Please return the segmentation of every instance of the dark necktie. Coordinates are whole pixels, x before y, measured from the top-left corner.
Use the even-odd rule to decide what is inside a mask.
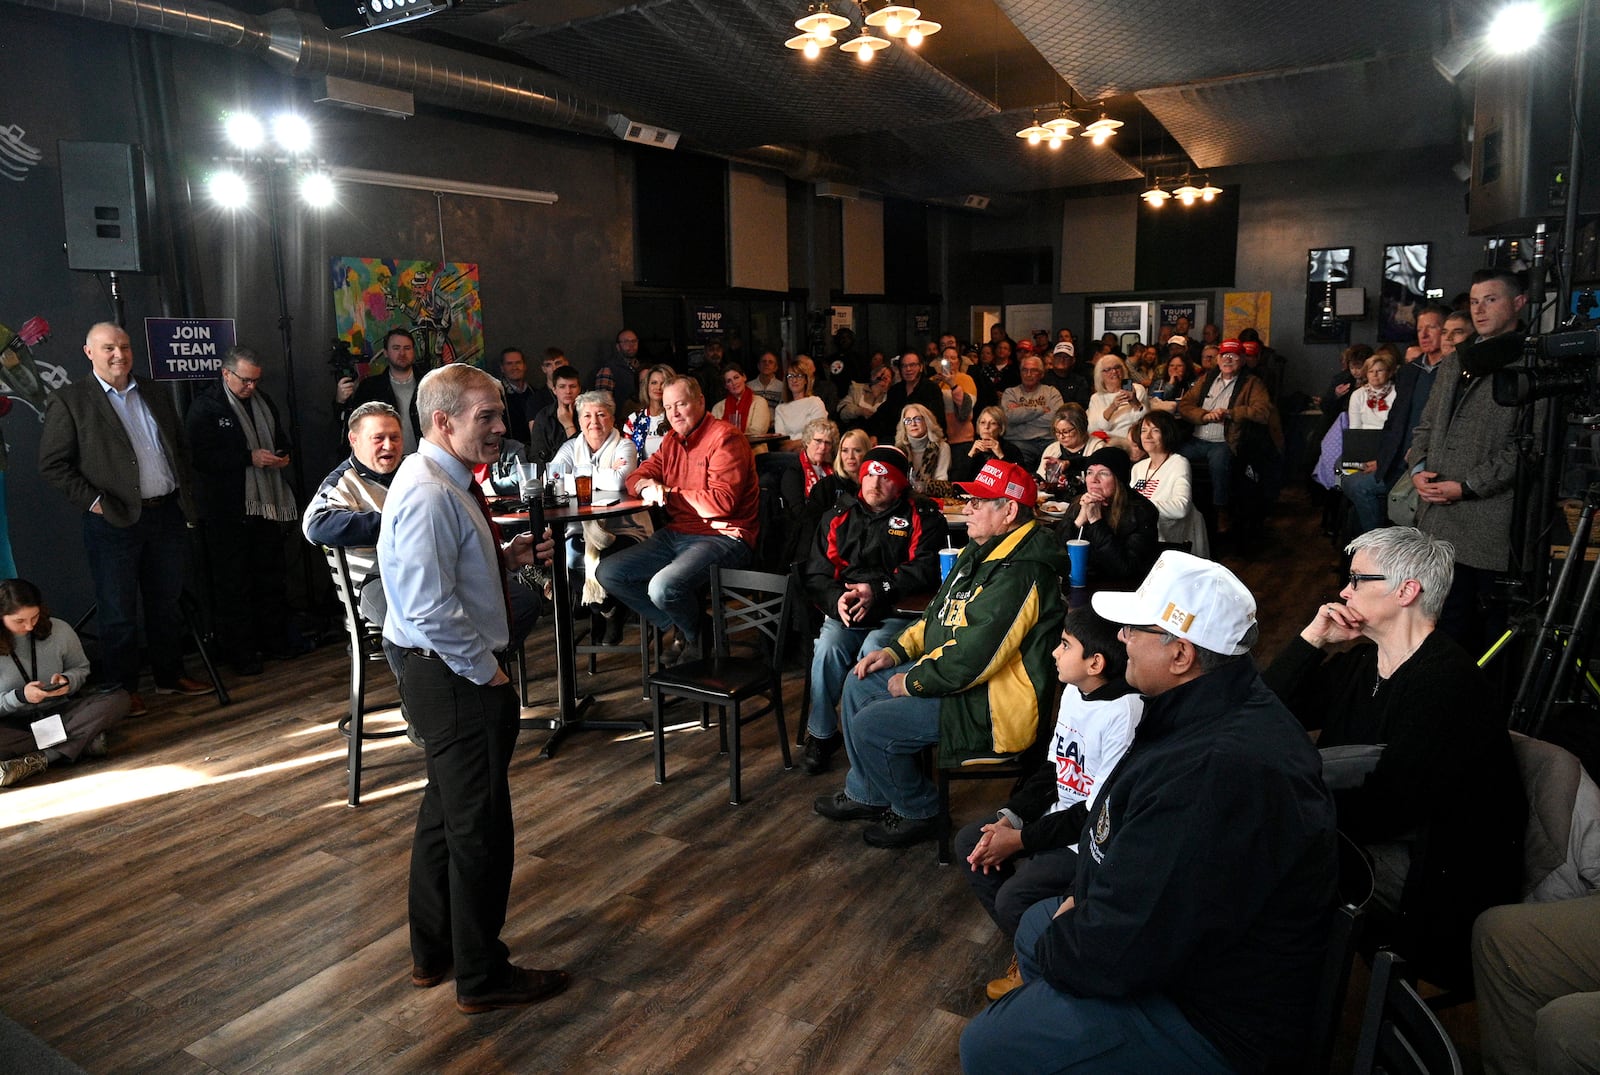
[[[509,639],[514,621],[508,584],[506,578],[506,573],[499,562],[499,553],[503,540],[501,530],[492,515],[486,498],[479,484],[475,481],[469,481],[469,489],[474,500],[488,525],[494,546],[495,558],[495,568],[502,592],[503,602]]]

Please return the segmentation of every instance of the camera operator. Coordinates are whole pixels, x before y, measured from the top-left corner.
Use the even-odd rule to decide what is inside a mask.
[[[395,408],[401,417],[404,451],[408,454],[417,450],[420,425],[415,397],[417,381],[415,342],[407,329],[393,328],[383,338],[383,355],[387,364],[386,374],[369,375],[358,384],[351,377],[342,377],[336,384],[335,402],[339,405],[341,426],[346,423],[351,411],[367,402],[384,402]]]
[[[1498,405],[1493,398],[1491,373],[1521,356],[1520,315],[1527,301],[1519,276],[1505,270],[1480,270],[1474,274],[1470,294],[1470,310],[1477,337],[1443,360],[1406,457],[1420,501],[1415,525],[1423,532],[1452,542],[1457,553],[1454,580],[1438,620],[1438,628],[1456,639],[1470,653],[1481,653],[1503,628],[1504,612],[1482,604],[1498,577],[1508,570],[1518,449],[1514,439],[1520,409]],[[1539,404],[1534,426],[1538,429],[1545,405]]]

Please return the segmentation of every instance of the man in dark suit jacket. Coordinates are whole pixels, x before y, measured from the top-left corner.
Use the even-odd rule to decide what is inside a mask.
[[[145,608],[145,628],[157,693],[204,694],[212,688],[183,674],[181,596],[188,527],[198,516],[190,492],[193,480],[179,419],[169,397],[151,381],[133,376],[132,340],[120,326],[102,322],[89,330],[84,349],[93,366],[94,378],[65,386],[51,397],[44,419],[39,452],[41,476],[85,512],[84,541],[96,596],[105,682],[135,691],[139,684],[138,639],[134,619],[141,592]],[[143,701],[133,694],[133,716],[144,712]]]
[[[235,346],[225,355],[220,378],[193,399],[186,416],[185,427],[192,454],[210,571],[213,614],[222,657],[242,676],[262,672],[261,654],[280,659],[299,655],[307,647],[291,626],[288,608],[284,524],[298,518],[293,493],[282,475],[291,464],[289,438],[272,400],[258,387],[263,373],[260,356],[249,347]]]

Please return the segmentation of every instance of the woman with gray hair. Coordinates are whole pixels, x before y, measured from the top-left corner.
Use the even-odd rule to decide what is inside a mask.
[[[1264,679],[1309,730],[1319,729],[1325,777],[1335,792],[1340,829],[1362,847],[1373,865],[1377,923],[1428,979],[1442,985],[1470,983],[1468,940],[1472,923],[1482,909],[1519,900],[1526,804],[1501,705],[1473,659],[1435,625],[1454,573],[1454,547],[1412,527],[1372,530],[1350,543],[1351,571],[1339,601],[1320,605],[1315,616],[1266,671]],[[1340,780],[1329,749],[1361,747],[1376,763]]]
[[[609,391],[590,391],[579,395],[573,404],[581,432],[561,445],[550,463],[551,470],[566,479],[581,473],[589,473],[595,494],[614,493],[623,489],[624,479],[638,467],[638,453],[632,440],[623,436],[615,427],[614,407]],[[591,638],[599,639],[603,634],[608,645],[620,641],[623,622],[622,607],[608,597],[596,578],[596,568],[601,558],[649,537],[654,531],[648,512],[636,513],[568,524],[566,535],[568,563],[575,570],[581,563],[586,570],[581,602],[594,607]]]

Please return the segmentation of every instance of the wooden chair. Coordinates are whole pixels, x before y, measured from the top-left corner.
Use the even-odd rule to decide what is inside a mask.
[[[670,695],[701,703],[702,725],[708,723],[710,706],[717,706],[721,715],[719,726],[722,749],[730,755],[730,804],[740,803],[741,726],[770,712],[775,715],[785,770],[792,768],[783,704],[781,675],[784,643],[791,610],[792,588],[786,575],[712,567],[711,576],[713,651],[711,657],[654,672],[648,680],[653,716],[657,784],[665,783],[664,697]],[[752,712],[742,712],[743,701],[765,695],[765,704]],[[731,646],[753,650],[749,656],[732,656]],[[754,636],[733,642],[734,636]]]
[[[1393,951],[1385,949],[1376,953],[1352,1075],[1368,1075],[1378,1072],[1394,1075],[1460,1075],[1463,1069],[1453,1043],[1429,1006],[1403,976],[1405,963]]]
[[[359,599],[351,577],[344,549],[322,546],[345,618],[351,659],[348,714],[339,721],[339,732],[348,738],[348,805],[359,806],[362,744],[366,740],[386,739],[404,735],[404,731],[370,732],[364,729],[364,698],[367,664],[386,661],[382,646],[381,627],[365,619],[359,609]]]

